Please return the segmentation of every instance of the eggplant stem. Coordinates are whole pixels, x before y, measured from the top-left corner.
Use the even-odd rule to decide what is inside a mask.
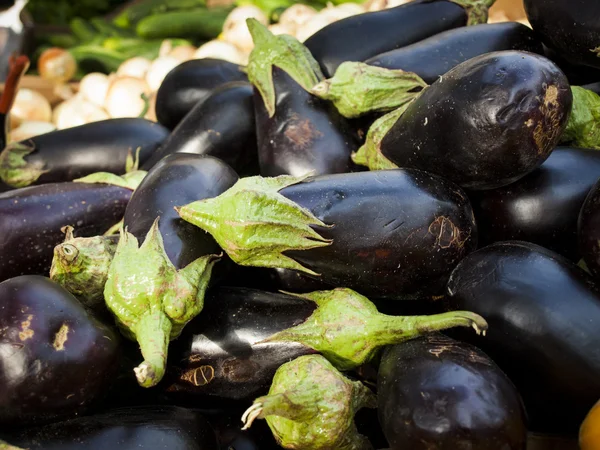
[[[242,430],[246,430],[250,428],[255,420],[262,414],[263,410],[263,403],[255,403],[243,413],[241,421],[244,423]]]
[[[30,62],[29,58],[25,55],[16,56],[12,55],[9,61],[9,71],[4,85],[4,89],[0,98],[0,114],[8,114],[13,106],[18,90],[21,78],[29,68]]]
[[[161,380],[164,375],[171,330],[172,326],[171,322],[163,312],[159,311],[145,314],[135,326],[135,335],[140,346],[142,354],[144,358],[144,362],[134,369],[135,374],[138,382],[142,387],[153,387]]]

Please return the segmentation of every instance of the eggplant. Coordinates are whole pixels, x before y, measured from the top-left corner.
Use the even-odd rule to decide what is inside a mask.
[[[140,165],[144,163],[168,136],[169,131],[159,124],[142,118],[120,118],[105,120],[43,134],[22,142],[10,144],[0,154],[0,177],[8,184],[14,187],[22,187],[57,182],[71,181],[96,172],[107,172],[120,175],[128,170],[129,160],[135,157]]]
[[[443,449],[513,450],[525,450],[527,437],[526,419],[520,396],[512,382],[486,354],[474,346],[454,340],[440,334],[431,334],[405,343],[388,347],[382,358],[377,381],[379,419],[392,450],[408,449],[415,450],[438,448]]]
[[[587,267],[597,280],[600,276],[600,180],[600,175],[596,177],[596,181],[585,198],[579,213],[578,220],[578,248]]]
[[[248,27],[254,40],[254,49],[250,56],[247,75],[256,88],[254,99],[260,173],[264,176],[276,176],[285,174],[298,176],[310,173],[317,175],[349,172],[353,166],[349,155],[358,148],[358,136],[346,119],[340,115],[333,105],[310,94],[308,90],[323,79],[316,63],[306,48],[299,42],[284,36],[275,36],[265,27],[254,19],[249,19]],[[294,55],[288,54],[293,47]],[[284,64],[280,59],[286,59]]]
[[[600,154],[597,150],[565,147],[557,147],[540,167],[513,184],[492,190],[470,192],[469,197],[474,210],[479,234],[479,246],[483,247],[494,242],[509,240],[520,240],[535,243],[575,261],[580,258],[577,240],[577,224],[580,211],[586,197],[600,176]],[[582,251],[587,247],[583,246]]]
[[[456,66],[428,88],[414,101],[391,127],[381,142],[381,154],[399,167],[409,167],[433,171],[466,188],[477,190],[498,188],[515,182],[541,165],[556,146],[567,124],[573,100],[569,83],[558,67],[545,57],[526,52],[514,51],[502,51],[481,55]]]
[[[587,273],[565,258],[535,244],[516,241],[507,241],[487,246],[467,256],[455,269],[448,283],[447,294],[448,309],[467,308],[480,314],[489,322],[489,330],[485,339],[474,339],[470,336],[459,336],[478,346],[489,355],[512,380],[523,397],[530,422],[530,431],[575,435],[586,414],[600,396],[600,289]]]
[[[216,88],[205,100],[198,103],[181,121],[161,146],[141,168],[148,170],[166,156],[175,153],[189,153],[212,156],[219,158],[232,167],[237,173],[254,175],[258,174],[258,162],[254,113],[252,84],[240,81],[228,83]]]
[[[305,44],[318,62],[327,78],[332,77],[338,66],[345,61],[363,61],[380,54],[421,41],[431,36],[451,29],[465,26],[469,24],[487,22],[487,9],[494,1],[485,1],[481,2],[468,0],[453,1],[445,0],[416,0],[400,6],[379,11],[362,14],[343,19],[326,26],[306,40]]]
[[[182,408],[170,406],[143,406],[115,409],[101,413],[25,430],[12,439],[11,443],[33,450],[105,450],[110,448],[124,450],[150,449],[155,450],[218,450],[216,436],[207,419],[200,413]]]
[[[271,433],[266,423],[257,422],[251,429],[245,430],[241,430],[239,424],[243,411],[234,410],[207,417],[216,432],[220,450],[281,450],[281,448],[272,437]]]
[[[505,23],[485,24],[456,28],[432,36],[416,43],[377,55],[364,61],[368,64],[389,69],[398,69],[415,73],[430,85],[457,65],[477,56],[492,52],[506,50],[517,50],[543,54],[543,48],[541,43],[530,28],[518,22],[503,22]]]
[[[103,184],[73,183],[55,183],[18,189],[0,194],[0,233],[3,242],[2,255],[0,259],[0,281],[20,275],[31,274],[47,274],[51,266],[54,247],[62,242],[64,237],[61,227],[70,226],[77,227],[78,236],[93,236],[104,233],[121,220],[132,193],[130,189]]]
[[[289,269],[302,272],[329,285],[349,287],[373,298],[409,299],[441,294],[450,273],[459,261],[477,246],[477,230],[471,206],[465,192],[456,185],[440,177],[412,169],[391,170],[327,175],[308,179],[283,176],[275,178],[250,177],[240,180],[234,187],[217,197],[200,201],[178,208],[178,212],[183,219],[211,233],[225,252],[237,263],[242,265]],[[237,221],[233,222],[228,211],[236,210]]]
[[[600,69],[600,4],[594,0],[580,0],[576,2],[569,0],[525,0],[524,4],[526,15],[534,30],[541,38],[545,45],[573,64],[584,65]]]
[[[591,91],[599,95],[600,95],[600,81],[597,82],[588,84],[582,86],[583,88]]]
[[[576,64],[569,62],[561,55],[544,45],[544,52],[545,56],[554,62],[563,72],[567,77],[571,85],[579,85],[583,84],[594,83],[600,80],[600,69],[594,68],[586,65]]]
[[[26,424],[47,422],[74,416],[91,408],[106,394],[116,374],[120,357],[119,337],[112,329],[99,321],[87,312],[74,296],[47,278],[35,275],[24,275],[0,283],[0,346],[4,351],[0,352],[0,423],[22,426]]]
[[[159,123],[173,131],[178,124],[194,107],[198,103],[208,97],[212,90],[227,82],[236,81],[247,81],[247,77],[240,66],[224,60],[209,58],[190,60],[178,65],[167,74],[156,94],[156,116]]]

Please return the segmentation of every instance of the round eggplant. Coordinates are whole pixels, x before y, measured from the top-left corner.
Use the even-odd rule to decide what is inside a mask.
[[[174,129],[178,124],[192,109],[199,102],[203,100],[217,87],[230,81],[247,81],[247,77],[239,65],[220,59],[205,58],[187,61],[179,65],[169,72],[163,81],[156,94],[156,115],[159,122],[170,130]]]
[[[39,423],[76,415],[92,406],[106,394],[116,374],[120,354],[118,334],[91,316],[71,294],[47,278],[33,275],[16,277],[0,283],[0,346],[3,350],[0,354],[0,423],[22,425],[29,423]]]
[[[595,0],[525,0],[524,4],[527,17],[534,30],[541,38],[546,45],[571,63],[585,65],[600,69],[600,3]]]
[[[242,81],[228,83],[216,88],[205,100],[198,103],[181,121],[161,146],[141,168],[147,171],[166,156],[175,153],[191,153],[218,157],[233,168],[239,174],[258,174],[258,162],[253,99],[253,89],[251,84]]]
[[[504,51],[490,53],[473,58],[457,66],[425,90],[406,110],[384,137],[381,143],[381,153],[398,167],[410,167],[433,171],[469,189],[490,189],[505,186],[518,180],[540,166],[557,144],[567,124],[573,99],[569,83],[558,67],[544,57],[521,51]]]
[[[579,250],[587,266],[596,279],[600,279],[600,174],[596,179],[596,181],[586,197],[578,217],[578,238]]]
[[[600,177],[600,154],[597,150],[562,147],[557,147],[540,167],[513,184],[496,189],[469,193],[478,226],[480,247],[496,242],[508,240],[520,240],[535,243],[576,261],[580,258],[580,252],[577,247],[577,223],[580,211],[586,197],[592,187]]]
[[[411,45],[378,55],[365,61],[367,64],[390,69],[398,69],[415,73],[430,85],[457,65],[477,56],[496,51],[511,50],[519,50],[543,54],[543,46],[529,27],[517,22],[504,22],[506,23],[484,24],[457,28],[440,33]]]
[[[459,342],[439,334],[433,334],[387,348],[381,360],[377,381],[379,419],[392,450],[409,449],[413,450],[446,449],[511,450],[525,450],[527,434],[524,411],[520,396],[512,382],[486,354],[474,346]]]
[[[466,308],[483,316],[490,323],[487,337],[480,339],[460,335],[486,352],[514,382],[524,399],[532,431],[541,432],[575,434],[588,411],[600,396],[600,290],[587,273],[565,258],[540,246],[526,242],[508,241],[490,245],[471,254],[461,261],[450,278],[447,291],[449,309]]]

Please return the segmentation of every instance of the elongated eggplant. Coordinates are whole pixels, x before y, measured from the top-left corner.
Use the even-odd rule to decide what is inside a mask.
[[[120,118],[96,122],[43,134],[22,142],[10,144],[0,154],[0,177],[8,184],[15,187],[24,187],[36,184],[71,181],[96,172],[107,172],[121,175],[128,170],[128,160],[139,156],[139,163],[143,164],[168,136],[169,131],[161,125],[142,118]]]
[[[477,23],[485,23],[487,19],[487,9],[494,1],[482,1],[416,0],[400,6],[381,11],[362,14],[343,19],[328,25],[307,39],[306,45],[319,63],[327,77],[332,77],[339,65],[346,61],[364,61],[379,54],[412,44],[447,30]]]
[[[521,240],[535,243],[576,261],[580,258],[577,241],[577,224],[580,211],[586,197],[600,176],[600,153],[596,150],[562,147],[557,147],[540,167],[513,184],[498,189],[470,192],[469,196],[474,210],[479,234],[479,246],[483,247],[494,242],[509,240]]]
[[[541,165],[556,146],[567,124],[573,99],[569,83],[558,67],[544,57],[521,51],[503,51],[489,53],[469,60],[455,67],[423,92],[391,127],[381,142],[381,153],[397,166],[431,170],[469,189],[492,189],[513,183]]]
[[[25,430],[10,442],[30,450],[105,450],[110,448],[124,450],[150,449],[155,450],[218,450],[215,434],[206,418],[198,412],[173,406],[145,406],[116,409],[94,415],[74,419]]]
[[[580,211],[578,218],[578,248],[588,268],[597,280],[600,278],[600,176],[598,176],[593,186],[585,199]]]
[[[245,410],[235,409],[213,415],[207,417],[216,432],[220,447],[220,450],[281,450],[272,436],[267,424],[263,422],[257,422],[249,430],[241,430],[240,423],[240,418]]]
[[[258,161],[252,85],[246,82],[239,81],[227,83],[217,88],[204,100],[198,103],[181,121],[161,146],[141,168],[148,170],[167,155],[175,153],[189,153],[212,156],[219,158],[231,166],[237,173],[254,175],[258,174]]]
[[[600,4],[594,0],[580,0],[576,2],[569,0],[525,0],[524,4],[527,17],[533,28],[547,46],[572,63],[590,66],[600,69]]]
[[[491,326],[485,339],[474,339],[470,336],[461,336],[483,349],[514,382],[523,397],[530,421],[530,429],[537,432],[562,433],[576,433],[587,412],[600,396],[600,349],[597,344],[600,337],[600,290],[588,274],[562,256],[534,244],[515,241],[491,244],[467,256],[454,271],[448,284],[448,308],[468,308],[484,316]]]
[[[430,84],[459,64],[477,56],[492,52],[506,50],[519,50],[543,54],[543,48],[541,43],[530,28],[518,22],[504,22],[506,23],[484,24],[458,28],[446,31],[410,45],[378,55],[365,61],[367,64],[392,69],[399,69],[417,74],[425,81]]]
[[[600,78],[600,69],[585,65],[571,63],[561,55],[544,45],[544,54],[560,68],[567,77],[571,85],[578,85],[597,82]]]
[[[156,94],[156,115],[159,122],[172,131],[178,124],[192,109],[197,103],[205,99],[212,90],[223,84],[233,81],[247,81],[247,77],[239,65],[224,60],[208,58],[186,61],[169,72],[163,81]]]
[[[30,274],[47,274],[51,266],[54,247],[62,242],[64,237],[61,229],[66,226],[76,227],[78,236],[94,236],[105,232],[122,219],[126,207],[132,193],[130,189],[103,184],[73,183],[55,183],[18,189],[0,194],[0,233],[3,245],[0,260],[0,281],[19,275]]]
[[[323,79],[320,69],[306,48],[298,41],[288,36],[276,36],[256,20],[249,19],[248,26],[255,44],[249,60],[248,75],[255,88],[255,111],[260,173],[264,176],[290,175],[298,176],[310,173],[317,175],[349,172],[352,166],[350,154],[358,148],[358,137],[346,119],[342,117],[331,103],[323,101],[307,92]]]
[[[436,448],[444,449],[473,448],[480,450],[525,450],[527,435],[525,414],[520,396],[512,382],[486,354],[474,346],[456,341],[440,334],[432,334],[405,343],[389,347],[383,355],[378,376],[378,408],[380,421],[392,450],[408,449],[421,450]]]
[[[92,317],[72,295],[46,277],[27,275],[14,278],[0,283],[0,349],[0,423],[22,425],[29,423],[51,421],[76,415],[97,403],[106,393],[116,373],[119,359],[119,337],[113,330]]]

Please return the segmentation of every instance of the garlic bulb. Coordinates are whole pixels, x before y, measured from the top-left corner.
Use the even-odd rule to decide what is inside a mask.
[[[286,26],[290,26],[297,29],[303,25],[317,14],[316,10],[310,6],[299,3],[291,6],[284,11],[281,15],[279,19],[279,24]]]
[[[194,55],[197,49],[193,46],[187,45],[181,45],[174,48],[166,55],[172,57],[180,61],[180,63],[185,62],[194,58]]]
[[[320,13],[312,18],[296,30],[296,37],[300,42],[304,42],[310,37],[317,32],[328,25],[335,22],[337,18]]]
[[[152,62],[150,59],[143,57],[133,57],[123,62],[119,67],[116,72],[117,76],[123,76],[144,79],[152,64]]]
[[[101,73],[96,72],[85,75],[81,80],[79,86],[79,92],[83,97],[86,100],[100,107],[103,107],[108,90],[111,81],[109,76]]]
[[[248,59],[248,55],[241,52],[237,47],[230,43],[218,40],[212,40],[198,48],[194,55],[194,59],[213,58],[229,61],[235,64],[243,65],[247,64]]]
[[[14,103],[10,112],[10,121],[12,126],[16,127],[23,122],[28,121],[35,121],[50,122],[52,115],[52,109],[48,100],[41,94],[33,89],[22,88],[18,90]]]
[[[154,92],[158,90],[164,79],[169,72],[180,64],[180,62],[177,58],[170,56],[161,56],[153,61],[145,77],[147,84],[152,92]]]
[[[247,26],[246,20],[252,17],[267,27],[269,22],[268,18],[260,8],[252,5],[247,5],[238,7],[231,11],[224,23],[221,37],[225,41],[234,45],[242,51],[249,54],[253,47],[253,41]]]
[[[83,96],[78,94],[74,97],[58,105],[53,112],[53,121],[57,129],[62,129],[69,128],[97,121],[106,120],[110,118],[106,111],[94,104],[84,99]]]
[[[104,106],[106,111],[110,117],[114,118],[131,117],[138,117],[144,110],[146,103],[141,95],[150,96],[150,89],[146,81],[138,78],[128,77],[118,77],[112,81],[108,91]]]
[[[291,24],[287,24],[275,23],[276,24],[269,25],[268,29],[275,35],[280,35],[285,34],[293,36],[295,35],[296,28],[292,25]]]

